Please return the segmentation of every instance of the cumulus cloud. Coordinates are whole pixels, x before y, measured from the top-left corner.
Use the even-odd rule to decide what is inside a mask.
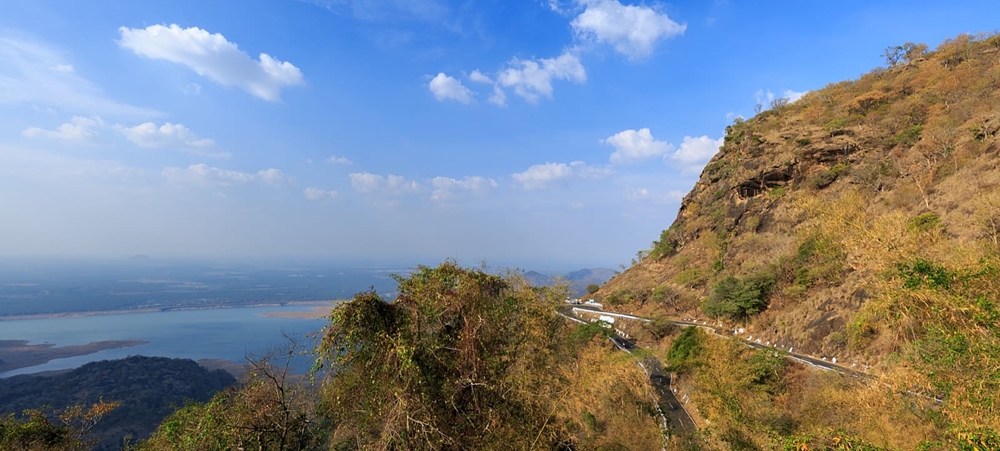
[[[346,157],[338,156],[331,156],[323,161],[329,164],[340,165],[349,165],[353,164],[351,160],[347,159]]]
[[[174,167],[167,167],[161,173],[170,183],[180,185],[206,185],[229,186],[256,182],[260,182],[272,185],[281,185],[287,183],[291,180],[278,169],[271,168],[252,173],[221,169],[203,164],[193,164],[186,168]]]
[[[477,70],[475,70],[467,77],[474,82],[488,84],[492,86],[493,92],[488,101],[498,106],[502,106],[506,105],[506,94],[497,82],[496,82],[488,76]]]
[[[717,153],[724,141],[724,138],[713,139],[705,135],[698,137],[685,136],[680,146],[674,153],[670,155],[670,159],[678,161],[685,164],[704,163]]]
[[[470,104],[473,100],[473,93],[457,79],[447,75],[442,72],[436,75],[428,84],[428,88],[438,101],[453,100],[465,104]]]
[[[512,174],[512,178],[523,186],[523,188],[528,190],[544,188],[550,184],[559,181],[567,179],[573,175],[573,170],[571,166],[564,163],[554,163],[548,162],[543,164],[533,165],[523,172]]]
[[[585,10],[571,22],[572,29],[579,38],[613,46],[616,51],[632,59],[639,59],[650,55],[658,42],[664,39],[683,34],[687,25],[676,23],[666,15],[646,6],[624,5],[616,0],[581,0],[580,3],[585,6]]]
[[[43,43],[27,40],[0,36],[0,82],[0,104],[20,103],[40,105],[51,107],[83,115],[130,116],[156,116],[161,114],[154,110],[123,104],[107,98],[100,88],[78,74],[65,55]]]
[[[132,51],[141,56],[168,61],[186,66],[201,75],[223,86],[239,86],[256,97],[269,101],[280,101],[280,90],[284,87],[304,84],[302,72],[291,63],[280,61],[263,52],[256,61],[219,33],[211,33],[198,27],[182,28],[174,23],[168,26],[154,25],[141,29],[119,28],[121,37],[119,45]]]
[[[85,142],[95,137],[99,134],[98,129],[104,126],[103,121],[98,117],[91,118],[78,116],[52,130],[48,130],[36,127],[29,128],[22,131],[22,135],[26,137],[33,138],[39,137],[74,142]]]
[[[395,195],[409,193],[420,192],[421,186],[416,182],[407,180],[404,176],[393,175],[383,176],[370,173],[350,173],[349,176],[353,189],[358,192],[366,194],[375,193],[379,193]]]
[[[309,187],[304,189],[303,194],[306,199],[313,200],[331,199],[336,198],[340,195],[336,190],[327,190],[316,188]]]
[[[564,80],[581,83],[586,81],[586,71],[579,58],[575,53],[565,52],[556,58],[546,58],[535,60],[524,60],[515,58],[509,63],[507,68],[501,71],[497,77],[498,83],[504,87],[513,89],[515,93],[529,102],[537,102],[540,97],[552,98],[553,89],[552,80]]]
[[[484,74],[478,70],[475,70],[467,76],[472,81],[479,83],[493,84],[494,82],[490,77]]]
[[[651,133],[649,128],[625,130],[601,141],[615,148],[615,152],[611,153],[610,160],[612,164],[622,164],[631,163],[666,154],[675,148],[668,142],[655,140]]]
[[[492,179],[479,176],[467,176],[460,179],[439,176],[431,180],[431,184],[434,189],[431,195],[431,200],[440,202],[447,201],[458,200],[471,195],[478,195],[483,194],[498,186],[497,182]]]
[[[115,130],[140,147],[155,148],[171,147],[184,148],[209,148],[215,146],[214,140],[196,136],[191,130],[181,124],[166,123],[160,126],[150,122],[130,127],[115,124]]]
[[[592,180],[602,179],[614,174],[613,169],[609,167],[589,165],[582,161],[573,161],[569,163],[555,163],[549,162],[531,166],[523,172],[512,174],[512,178],[526,190],[545,188],[551,184],[573,178]]]
[[[160,126],[150,122],[140,124],[133,126],[127,126],[120,124],[108,125],[100,117],[73,117],[69,122],[61,125],[52,131],[36,127],[29,128],[21,132],[23,136],[32,138],[41,137],[66,141],[85,142],[97,137],[102,129],[111,129],[138,146],[146,148],[169,148],[196,155],[217,158],[230,158],[231,154],[217,150],[214,140],[199,137],[182,124],[166,123]]]

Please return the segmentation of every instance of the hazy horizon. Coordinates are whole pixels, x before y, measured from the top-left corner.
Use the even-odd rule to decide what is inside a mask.
[[[560,0],[520,3],[341,1],[109,3],[100,8],[70,0],[14,1],[6,3],[0,26],[0,224],[0,257],[122,258],[141,253],[160,259],[334,259],[346,261],[436,263],[450,257],[473,267],[483,260],[521,267],[617,267],[628,262],[672,223],[683,197],[721,143],[726,126],[783,96],[792,101],[829,83],[854,78],[882,64],[882,49],[910,41],[937,44],[960,33],[994,30],[998,4],[972,0],[915,8],[903,1],[864,2],[832,8],[825,4],[771,3],[768,8],[734,2],[667,4],[606,0]]]

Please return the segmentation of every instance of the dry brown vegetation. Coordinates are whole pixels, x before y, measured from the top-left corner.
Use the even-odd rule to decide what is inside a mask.
[[[318,363],[332,370],[328,379],[317,378],[315,387],[291,382],[281,368],[267,360],[254,364],[242,388],[221,393],[208,403],[189,406],[171,416],[141,449],[377,450],[602,449],[659,449],[664,440],[647,377],[631,356],[616,349],[607,339],[609,332],[596,324],[578,326],[557,315],[555,308],[566,298],[564,289],[532,288],[517,274],[501,277],[447,263],[435,268],[423,267],[409,277],[399,279],[400,296],[388,303],[373,292],[361,293],[334,309],[317,350]]]
[[[725,143],[683,203],[677,219],[654,244],[651,255],[602,287],[594,296],[620,308],[655,315],[710,317],[798,351],[870,366],[878,381],[865,384],[836,384],[791,372],[781,377],[784,389],[794,397],[773,393],[756,402],[751,389],[726,377],[733,368],[718,367],[752,358],[709,344],[705,352],[713,355],[687,379],[712,425],[716,445],[748,442],[747,448],[772,449],[780,438],[814,436],[814,444],[856,440],[891,449],[950,449],[965,441],[996,439],[1000,422],[1000,213],[1000,35],[962,35],[931,50],[912,44],[887,49],[887,65],[855,80],[833,84],[728,127]],[[735,281],[760,280],[773,277],[774,285],[766,293],[743,289]],[[772,424],[785,414],[794,420],[792,429],[752,426]],[[943,400],[927,404],[898,393],[911,391]],[[725,400],[735,395],[750,414],[741,417]],[[735,308],[760,300],[768,306],[761,314]],[[724,394],[720,381],[741,389]]]

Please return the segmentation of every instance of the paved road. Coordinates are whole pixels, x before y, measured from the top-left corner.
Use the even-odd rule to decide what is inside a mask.
[[[736,337],[749,346],[760,349],[774,349],[783,352],[787,357],[798,361],[821,369],[835,371],[852,377],[861,378],[869,377],[866,373],[853,369],[835,364],[829,361],[824,360],[800,354],[788,352],[782,349],[759,343],[740,337]],[[646,322],[651,321],[647,318],[619,313],[609,312],[599,308],[585,305],[572,305],[571,309],[585,310],[600,314]],[[675,320],[669,320],[674,324],[686,327],[699,327],[719,336],[732,336],[722,334],[717,331],[715,327],[700,323]]]
[[[666,429],[672,436],[696,431],[697,427],[692,418],[670,388],[670,375],[663,372],[661,362],[655,356],[647,355],[637,361],[648,375],[660,412],[667,421]],[[611,340],[619,349],[631,353],[636,347],[633,341],[617,336],[611,336]],[[571,309],[562,309],[559,314],[575,322],[586,323],[574,314]]]

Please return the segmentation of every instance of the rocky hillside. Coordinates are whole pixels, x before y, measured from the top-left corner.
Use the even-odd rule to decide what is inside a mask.
[[[872,372],[895,375],[945,398],[945,411],[957,418],[976,419],[985,414],[994,428],[998,414],[992,398],[1000,387],[1000,323],[1000,244],[1000,35],[961,35],[930,51],[926,45],[910,43],[885,50],[886,64],[855,80],[839,82],[811,92],[792,104],[780,99],[752,118],[729,125],[722,148],[704,169],[698,182],[683,201],[675,222],[654,243],[648,257],[604,285],[595,296],[614,308],[665,316],[694,317],[745,329],[756,337],[804,352],[872,366]]]

